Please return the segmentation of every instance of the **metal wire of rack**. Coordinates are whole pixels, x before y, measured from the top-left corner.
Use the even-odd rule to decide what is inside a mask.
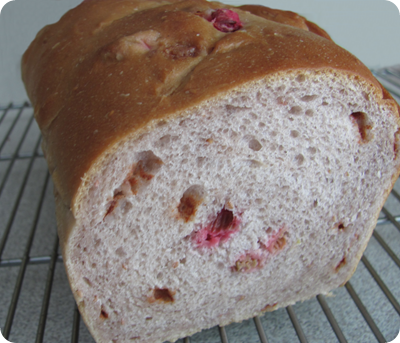
[[[28,102],[18,106],[11,103],[0,108],[0,322],[2,335],[13,343],[40,342],[57,342],[88,343],[94,342],[81,319],[68,285],[59,249],[52,195],[52,184],[40,146],[41,136],[33,116],[33,110]],[[383,209],[372,238],[355,274],[345,286],[333,291],[331,296],[322,296],[242,322],[206,330],[178,341],[179,343],[256,342],[266,343],[299,342],[358,342],[367,343],[392,341],[398,334],[400,326],[400,183],[398,180]],[[400,65],[375,71],[375,75],[400,103]]]

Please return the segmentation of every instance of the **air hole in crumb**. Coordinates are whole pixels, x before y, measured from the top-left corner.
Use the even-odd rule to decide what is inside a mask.
[[[127,200],[124,204],[123,209],[122,207],[122,212],[125,214],[127,214],[133,207],[132,203],[131,203],[128,201]]]
[[[314,113],[315,112],[311,109],[307,109],[305,113],[307,116],[312,117]]]
[[[343,223],[341,223],[338,225],[338,229],[341,231],[345,229],[345,227]]]
[[[295,114],[297,115],[302,113],[303,109],[299,106],[293,106],[289,111],[290,114]]]
[[[199,205],[203,202],[206,192],[204,188],[200,185],[193,185],[186,190],[183,195],[178,206],[178,211],[181,218],[187,222],[192,219],[195,215],[197,211]]]
[[[276,88],[277,93],[278,92],[284,92],[286,88],[286,86],[284,85],[282,85]]]
[[[179,122],[179,126],[185,126],[183,127],[187,126],[188,122],[189,124],[189,119],[183,119],[183,120]]]
[[[301,83],[305,82],[306,78],[307,77],[303,74],[301,74],[297,76],[295,80],[300,83]]]
[[[86,277],[83,277],[83,280],[90,286],[92,286],[92,284],[90,280]]]
[[[158,142],[157,141],[156,146],[161,147],[165,147],[170,143],[171,139],[171,135],[167,134],[169,135],[166,135],[160,138]]]
[[[249,148],[252,150],[257,151],[261,150],[262,146],[260,142],[259,141],[255,139],[251,139],[248,144]]]
[[[293,130],[291,131],[290,132],[290,136],[294,138],[297,138],[300,134],[297,130]]]
[[[124,257],[128,254],[124,251],[123,247],[119,247],[116,251],[116,254],[121,257]]]
[[[163,276],[163,273],[161,272],[159,272],[156,277],[159,281]]]
[[[365,143],[371,140],[371,135],[370,131],[372,128],[371,124],[369,122],[368,118],[366,114],[362,112],[355,112],[350,115],[350,118],[353,123],[353,124],[357,125],[358,129],[361,139],[360,143]]]
[[[305,159],[303,155],[302,154],[298,154],[295,158],[295,160],[298,165],[302,165],[303,164]]]
[[[286,99],[282,96],[280,98],[279,96],[276,100],[279,105],[287,105],[288,103]]]
[[[309,102],[314,100],[319,97],[317,96],[319,95],[305,95],[307,96],[303,96],[300,100],[304,102]]]
[[[154,318],[152,317],[146,317],[145,319],[146,321],[151,320]]]
[[[197,160],[197,165],[198,167],[202,167],[204,165],[205,161],[206,158],[204,157],[197,157],[196,162]]]
[[[158,128],[159,127],[166,125],[168,123],[164,120],[160,120],[157,124]]]
[[[315,154],[317,151],[318,150],[314,147],[310,147],[307,149],[307,153],[308,152],[311,154]]]

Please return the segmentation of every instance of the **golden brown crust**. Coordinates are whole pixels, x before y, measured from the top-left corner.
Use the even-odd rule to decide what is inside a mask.
[[[48,26],[40,32],[25,54],[22,63],[23,77],[27,91],[35,109],[35,115],[43,133],[47,160],[55,185],[64,203],[74,209],[75,197],[85,175],[109,148],[128,136],[137,134],[149,125],[251,81],[265,78],[273,74],[296,70],[335,70],[364,80],[381,92],[380,85],[365,66],[351,54],[337,46],[315,26],[293,12],[273,11],[275,21],[251,14],[247,5],[236,9],[244,28],[227,34],[218,30],[201,14],[213,9],[234,7],[200,0],[167,1],[98,0],[84,2],[61,18],[58,23]]]
[[[253,14],[264,18],[268,20],[283,24],[288,25],[312,32],[320,36],[331,40],[330,36],[325,31],[315,24],[309,21],[305,18],[296,13],[289,11],[285,11],[271,8],[259,5],[244,5],[239,7],[241,10],[247,11]]]
[[[314,23],[307,20],[305,20],[305,22],[308,28],[308,32],[309,31],[327,39],[332,40],[331,38],[326,31],[321,28]]]

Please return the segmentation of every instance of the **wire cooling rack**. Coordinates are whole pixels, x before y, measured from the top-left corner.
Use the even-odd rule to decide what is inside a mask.
[[[51,181],[40,145],[40,132],[33,118],[33,110],[28,103],[17,105],[12,103],[0,108],[0,323],[3,336],[13,343],[66,342],[90,343],[94,342],[81,319],[68,285],[58,245]],[[180,343],[230,343],[339,342],[361,343],[388,342],[394,340],[400,329],[400,183],[398,180],[382,211],[372,238],[357,270],[349,282],[343,287],[333,291],[331,296],[322,296],[239,323],[210,329],[178,341]],[[400,103],[400,65],[375,71],[375,75]]]

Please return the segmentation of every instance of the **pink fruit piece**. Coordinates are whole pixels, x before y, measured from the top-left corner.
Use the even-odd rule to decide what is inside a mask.
[[[235,217],[232,211],[228,210],[224,207],[217,215],[216,219],[211,223],[194,234],[193,239],[196,246],[200,248],[203,247],[210,248],[218,246],[221,243],[223,243],[230,239],[233,234],[239,231],[239,226],[240,222],[239,218]]]
[[[227,9],[218,9],[210,14],[212,15],[206,18],[206,19],[212,23],[213,23],[214,27],[220,31],[225,32],[233,32],[238,30],[242,28],[243,26],[237,13],[231,10]]]

